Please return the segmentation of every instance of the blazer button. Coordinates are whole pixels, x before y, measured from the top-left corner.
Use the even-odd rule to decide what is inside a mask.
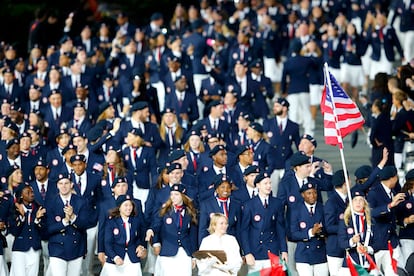
[[[269,241],[272,242],[272,240]]]
[[[29,229],[29,232],[32,232],[32,229]]]
[[[75,240],[74,243],[75,244],[78,242]]]
[[[310,246],[306,246],[306,248],[310,248]]]
[[[32,238],[30,235],[29,239],[31,240]]]
[[[65,243],[62,242],[59,244],[63,245]]]
[[[262,244],[264,242],[261,241],[258,243]]]
[[[62,233],[62,236],[65,236],[65,233]]]
[[[263,235],[263,232],[261,232],[260,235]]]
[[[182,233],[179,231],[176,233],[180,235]]]
[[[320,247],[318,244],[317,248],[319,249]]]
[[[270,234],[273,234],[273,232],[270,232]]]

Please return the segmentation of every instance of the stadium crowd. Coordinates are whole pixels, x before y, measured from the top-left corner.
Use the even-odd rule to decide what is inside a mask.
[[[119,11],[113,21],[103,16],[91,18],[79,11],[67,13],[63,28],[57,27],[57,14],[50,10],[38,10],[30,29],[27,54],[17,52],[13,42],[2,42],[0,56],[1,139],[0,144],[0,222],[2,245],[0,249],[0,275],[38,275],[41,262],[44,275],[93,275],[93,260],[96,254],[103,267],[101,275],[223,275],[244,275],[271,267],[268,252],[278,255],[292,275],[350,275],[348,259],[374,272],[372,258],[385,276],[414,272],[414,159],[414,0],[349,0],[345,1],[309,0],[278,1],[274,0],[201,0],[188,7],[178,3],[168,23],[163,14],[155,12],[145,26],[136,26],[126,11]],[[346,171],[333,169],[329,161],[316,155],[315,124],[324,85],[324,63],[352,99],[357,103],[366,121],[364,126],[372,152],[369,165],[362,164],[349,179],[351,187],[348,193]],[[228,255],[225,261],[210,254],[198,259],[201,251],[222,250]],[[327,192],[328,200],[323,200],[322,191]]]

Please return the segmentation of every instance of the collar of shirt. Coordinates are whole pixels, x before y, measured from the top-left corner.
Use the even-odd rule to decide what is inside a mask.
[[[316,205],[316,203],[311,205],[312,204],[309,204],[305,202],[304,201],[306,208],[307,206],[307,208],[310,213],[310,208],[313,207],[313,213],[315,213]]]
[[[286,117],[284,117],[284,118],[280,116],[276,116],[277,118],[277,120],[278,126],[281,122],[282,124],[283,129],[287,128],[286,127],[288,118]]]
[[[12,165],[17,164],[20,168],[21,166],[21,159],[19,155],[17,158],[13,160],[9,158],[7,158],[11,166],[14,166]]]
[[[85,156],[86,162],[88,162],[89,155],[89,151],[86,147],[86,150],[84,152],[80,153],[77,154],[81,154]]]
[[[246,184],[246,187],[250,197],[251,197],[253,192],[255,192],[256,196],[258,193],[256,188],[253,188]]]
[[[185,91],[181,91],[181,92],[177,90],[175,92],[178,100],[184,100],[185,96]]]
[[[221,173],[224,174],[226,174],[226,168],[224,167],[220,168],[213,164],[213,169],[217,175]],[[221,170],[222,172],[219,171]]]
[[[247,167],[242,166],[240,162],[239,164],[238,164],[242,172],[243,174],[244,172]]]
[[[267,202],[268,205],[269,203],[269,196],[263,197],[259,194],[258,195],[258,196],[260,199],[262,203],[263,206],[265,203],[265,199]]]
[[[335,189],[335,191],[341,198],[344,202],[346,202],[347,196],[348,195],[344,194],[339,191]]]
[[[297,174],[295,174],[295,177],[298,183],[300,189],[302,186],[303,185],[308,183],[308,179],[306,178],[303,179],[297,176]]]
[[[48,179],[46,179],[46,181],[42,183],[43,182],[41,182],[37,180],[36,181],[39,191],[41,191],[41,187],[43,183],[44,185],[44,188],[47,192],[48,183]]]
[[[135,59],[135,54],[127,54],[126,56],[129,60],[134,59]]]
[[[257,75],[253,73],[251,73],[251,75],[252,79],[258,82],[262,81],[261,80],[261,79],[260,75]]]
[[[387,195],[389,196],[389,195],[392,190],[388,187],[382,183],[381,184],[383,187]]]
[[[71,195],[70,195],[67,197],[63,197],[63,196],[59,194],[59,195],[61,199],[64,204],[65,205],[68,200],[69,204],[71,200]]]

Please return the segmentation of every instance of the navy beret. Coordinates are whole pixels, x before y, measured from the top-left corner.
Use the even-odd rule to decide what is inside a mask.
[[[183,194],[186,194],[186,188],[184,184],[173,184],[170,189],[170,191],[177,191]]]
[[[237,148],[235,152],[236,156],[238,156],[242,154],[246,151],[250,150],[250,147],[248,146],[241,146],[237,147]]]
[[[138,136],[142,137],[143,135],[142,130],[139,128],[133,128],[127,133],[130,133],[136,136]]]
[[[397,175],[397,170],[395,166],[386,166],[379,172],[379,176],[380,180],[387,180]]]
[[[6,171],[5,172],[5,177],[7,178],[16,170],[21,168],[16,164],[13,165],[8,167]]]
[[[41,158],[39,158],[36,163],[35,162],[34,168],[39,166],[42,167],[48,168],[48,165],[45,159]]]
[[[254,118],[252,114],[245,112],[240,112],[239,117],[241,117],[247,121],[252,122],[254,121]]]
[[[407,172],[405,177],[406,181],[414,179],[414,169],[411,169],[411,170]]]
[[[253,173],[260,173],[260,169],[259,167],[255,165],[250,165],[252,166],[247,167],[243,173],[244,176],[246,176]]]
[[[209,156],[211,157],[218,153],[219,151],[224,150],[225,150],[225,147],[222,145],[217,145],[210,151]]]
[[[115,178],[113,182],[111,187],[114,188],[117,184],[122,183],[127,183],[127,178],[125,177],[121,177],[119,176]]]
[[[208,108],[210,108],[223,104],[223,102],[219,100],[215,100],[211,101],[208,105]]]
[[[105,101],[100,104],[99,103],[98,111],[99,109],[98,113],[101,114],[109,107],[111,106],[111,103]]]
[[[260,69],[263,65],[260,59],[256,59],[252,61],[249,65],[250,68],[260,67]]]
[[[301,186],[300,191],[301,193],[306,191],[310,189],[316,189],[316,185],[310,182],[307,183],[302,185],[302,188]]]
[[[23,133],[19,135],[19,139],[24,138],[31,138],[31,135],[27,132],[23,132]]]
[[[301,138],[302,139],[306,139],[310,141],[314,146],[315,148],[317,147],[317,143],[315,139],[315,138],[308,134],[304,134]]]
[[[217,189],[222,183],[227,182],[231,185],[232,185],[232,182],[230,178],[225,174],[219,174],[215,176],[213,181],[214,187],[214,189]]]
[[[12,130],[17,133],[19,133],[19,130],[16,124],[11,121],[7,121],[9,122],[5,122],[4,127],[10,128]]]
[[[128,195],[121,195],[117,197],[116,202],[116,206],[119,207],[123,204],[121,203],[123,203],[128,200],[131,200],[131,197]]]
[[[20,144],[18,139],[12,139],[8,141],[6,147],[6,149],[8,149],[13,145],[17,144],[18,145]]]
[[[310,163],[310,158],[302,152],[297,152],[293,154],[290,159],[291,166],[294,167]]]
[[[72,138],[81,137],[82,138],[86,138],[86,134],[82,132],[77,132],[72,134]]]
[[[87,139],[90,141],[94,141],[101,137],[103,132],[103,128],[95,126],[96,127],[91,128],[86,134]]]
[[[20,184],[16,187],[14,191],[15,191],[15,196],[17,199],[21,197],[21,194],[24,188],[28,187],[32,187],[28,184],[26,183],[22,183]]]
[[[290,106],[289,101],[288,103],[287,99],[283,98],[279,97],[281,98],[278,98],[276,102],[283,106],[288,107]]]
[[[67,153],[67,151],[72,150],[78,151],[77,150],[77,146],[76,146],[72,144],[68,144],[65,148],[62,149],[62,153],[63,155]]]
[[[363,165],[356,169],[355,173],[354,174],[357,180],[358,179],[362,179],[367,178],[371,175],[372,171],[372,167],[368,165]]]
[[[249,127],[256,131],[260,133],[264,133],[262,132],[264,131],[262,125],[258,123],[254,122],[250,124]]]
[[[338,187],[342,186],[345,182],[344,170],[343,169],[339,169],[341,170],[336,171],[332,177],[332,184],[334,187]]]
[[[177,149],[172,151],[171,151],[168,156],[168,162],[172,162],[177,160],[186,155],[185,151],[181,149]]]
[[[177,163],[174,163],[170,164],[167,168],[167,172],[168,174],[177,169],[179,170],[183,169],[182,168],[181,164]]]
[[[139,101],[135,103],[134,103],[131,108],[131,112],[137,111],[139,110],[143,110],[143,109],[148,107],[148,103],[144,101]]]
[[[68,131],[65,129],[60,129],[56,135],[55,138],[57,138],[61,135],[67,134],[68,135],[69,135]]]
[[[200,28],[204,25],[204,21],[201,19],[197,19],[191,23],[191,28],[194,30],[196,30]]]
[[[260,182],[264,179],[266,178],[270,178],[270,175],[266,172],[260,172],[256,177],[254,181],[254,185],[256,186],[256,184]]]
[[[85,109],[85,103],[80,101],[77,101],[73,106],[73,108],[80,107]]]
[[[364,197],[365,199],[365,194],[360,191],[356,190],[355,191],[351,191],[351,195],[352,199],[358,196]]]
[[[59,175],[58,173],[57,180],[58,181],[59,181],[63,179],[67,179],[70,180],[70,175],[67,173],[60,173]]]
[[[77,161],[84,162],[86,162],[86,156],[81,154],[77,154],[73,155],[70,159],[70,162],[73,163]]]
[[[64,36],[59,40],[59,44],[63,44],[72,39],[68,36],[66,35]]]
[[[158,12],[156,12],[152,14],[150,18],[151,21],[155,21],[158,20],[163,19],[163,17],[162,13]]]
[[[165,108],[163,112],[160,114],[163,115],[167,113],[171,113],[175,114],[175,110],[172,108]]]

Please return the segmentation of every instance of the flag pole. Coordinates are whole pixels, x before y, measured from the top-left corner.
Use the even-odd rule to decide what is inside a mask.
[[[333,114],[335,119],[335,126],[337,133],[337,137],[338,141],[341,160],[344,176],[347,189],[347,193],[349,201],[349,204],[351,212],[351,216],[353,224],[355,234],[358,234],[358,230],[356,226],[355,216],[354,215],[355,213],[352,204],[352,200],[350,186],[348,173],[346,165],[344,153],[343,148],[343,141],[340,129],[338,126],[338,118],[336,112],[335,104],[334,99],[330,77],[327,63],[325,63],[324,66],[325,78],[327,82],[328,87],[327,92],[328,92],[331,99],[332,107]],[[358,254],[359,256],[360,264],[363,265],[362,260],[362,255]]]

